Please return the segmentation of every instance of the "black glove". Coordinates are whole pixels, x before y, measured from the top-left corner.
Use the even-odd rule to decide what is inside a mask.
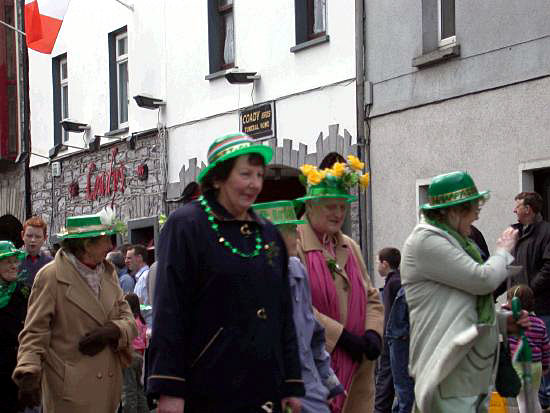
[[[23,411],[25,407],[33,408],[31,407],[40,406],[41,402],[41,396],[40,377],[38,374],[24,373],[19,382],[19,390],[18,394],[19,402],[19,406]]]
[[[79,342],[79,351],[84,354],[90,356],[94,356],[103,350],[108,345],[116,347],[121,335],[120,329],[113,323],[109,321],[103,326],[96,329],[82,337]]]
[[[343,330],[337,343],[342,349],[348,353],[354,362],[361,362],[364,355],[370,360],[375,360],[380,355],[381,347],[381,340],[378,334],[371,330],[366,331],[362,336],[356,335],[344,329]]]

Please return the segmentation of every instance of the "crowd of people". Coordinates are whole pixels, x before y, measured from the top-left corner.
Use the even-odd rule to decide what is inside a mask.
[[[19,250],[9,241],[0,241],[0,321],[6,333],[1,343],[0,376],[4,393],[0,403],[1,412],[93,412],[224,413],[280,412],[285,413],[411,413],[487,412],[491,393],[510,377],[499,366],[508,360],[516,379],[526,381],[524,360],[512,357],[527,343],[531,349],[529,387],[512,390],[522,413],[539,412],[550,405],[550,339],[550,225],[541,218],[543,199],[534,192],[518,193],[514,210],[519,222],[502,232],[491,255],[481,232],[472,225],[490,194],[479,190],[468,172],[454,172],[434,177],[428,189],[428,202],[420,207],[422,218],[400,249],[389,246],[378,251],[376,269],[385,282],[381,293],[374,287],[359,245],[342,231],[351,204],[370,182],[363,163],[354,156],[328,155],[319,166],[301,166],[305,196],[256,204],[273,150],[238,132],[215,139],[208,150],[208,163],[189,192],[185,205],[172,213],[163,225],[154,264],[146,247],[139,245],[112,246],[113,235],[123,227],[108,207],[97,214],[67,217],[60,248],[53,257],[42,247],[47,239],[47,226],[39,216],[26,220],[21,236],[25,246]],[[513,314],[510,310],[518,297],[524,310]],[[506,292],[506,304],[498,305],[495,298]]]

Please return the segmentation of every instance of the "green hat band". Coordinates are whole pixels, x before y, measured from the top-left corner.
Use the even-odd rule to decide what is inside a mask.
[[[455,191],[437,195],[429,197],[429,201],[430,205],[435,205],[462,200],[478,194],[478,189],[474,186],[462,189]]]
[[[349,197],[349,193],[346,189],[338,187],[322,186],[315,186],[310,188],[308,192],[307,196],[324,196],[328,195],[337,197],[336,196],[340,195],[345,198]]]
[[[246,148],[251,146],[255,143],[251,138],[246,135],[242,134],[238,134],[234,136],[223,140],[216,145],[212,145],[207,156],[209,164],[214,162],[223,156],[241,149]]]
[[[80,234],[89,232],[94,231],[108,231],[113,229],[114,228],[110,225],[90,225],[92,226],[78,227],[67,227],[66,230],[67,234],[71,235],[76,234]]]

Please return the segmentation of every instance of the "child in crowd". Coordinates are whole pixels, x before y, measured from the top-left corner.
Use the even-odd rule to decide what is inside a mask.
[[[532,384],[532,393],[530,396],[535,403],[535,411],[530,413],[537,413],[541,412],[541,407],[539,403],[538,394],[542,376],[548,373],[550,365],[550,343],[544,322],[533,313],[534,301],[534,294],[529,286],[521,284],[508,289],[507,295],[508,307],[511,308],[512,298],[517,297],[520,299],[522,308],[529,312],[530,327],[525,333],[532,351],[532,362],[531,366]],[[508,335],[508,341],[512,358],[518,348],[520,341],[518,336]],[[520,413],[528,413],[525,396],[523,388],[517,398]],[[523,373],[521,366],[517,363],[513,364],[521,379]]]
[[[128,293],[125,298],[129,305],[135,318],[136,323],[138,330],[138,335],[134,340],[132,344],[134,352],[131,365],[124,369],[123,375],[124,381],[122,403],[123,413],[149,413],[147,401],[142,382],[143,360],[143,355],[147,346],[146,328],[146,324],[140,310],[140,305],[138,296],[133,293]]]
[[[327,400],[345,391],[334,372],[330,366],[330,356],[325,349],[325,338],[324,329],[314,317],[310,289],[305,268],[297,257],[297,225],[304,222],[297,219],[292,201],[278,201],[274,202],[253,205],[255,212],[275,224],[279,230],[285,243],[289,257],[289,280],[293,305],[293,317],[297,334],[302,374],[306,391],[305,397],[301,399],[301,413],[330,413]]]

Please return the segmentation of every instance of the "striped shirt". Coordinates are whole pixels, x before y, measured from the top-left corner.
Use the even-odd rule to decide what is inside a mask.
[[[542,362],[542,366],[543,370],[550,367],[550,341],[546,330],[545,323],[539,318],[531,314],[529,315],[530,327],[525,333],[532,351],[532,362]],[[508,341],[512,358],[515,353],[519,344],[519,337],[510,335],[508,337]]]

